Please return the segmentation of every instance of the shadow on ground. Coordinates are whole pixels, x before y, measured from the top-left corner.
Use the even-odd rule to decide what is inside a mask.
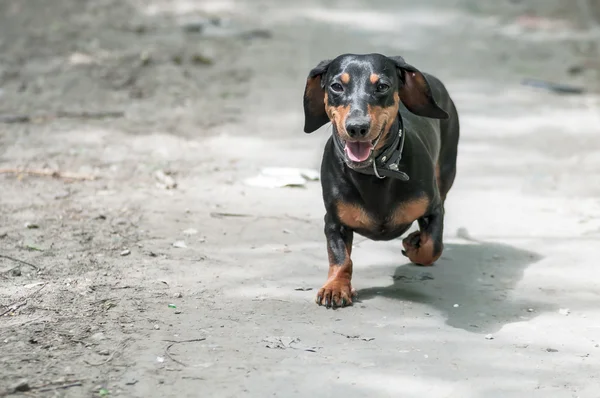
[[[388,286],[367,288],[358,291],[358,296],[362,302],[377,296],[426,304],[443,314],[448,325],[473,332],[484,333],[496,332],[507,324],[531,319],[543,312],[554,309],[551,304],[522,299],[513,293],[528,266],[543,259],[538,254],[503,244],[477,241],[466,244],[446,244],[444,254],[434,267],[426,268],[405,264],[397,267],[392,277],[394,282]]]

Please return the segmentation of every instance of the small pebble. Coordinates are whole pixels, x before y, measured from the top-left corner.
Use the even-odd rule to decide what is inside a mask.
[[[154,325],[154,330],[160,330],[160,326],[156,325]]]
[[[531,313],[535,311],[534,310],[533,308],[529,308],[527,311]]]
[[[11,387],[10,391],[15,392],[26,392],[31,390],[31,388],[27,380],[22,380],[18,382],[18,383]]]
[[[564,315],[566,316],[570,314],[571,310],[567,308],[565,309],[559,309],[559,314]]]
[[[194,21],[187,23],[182,26],[183,30],[190,33],[200,33],[204,30],[205,26],[209,23],[205,20],[200,20],[198,21]]]
[[[485,339],[488,340],[493,340],[494,338],[495,337],[491,334],[489,334],[485,336]]]
[[[570,67],[569,66],[568,73],[572,75],[576,75],[581,74],[585,70],[583,66],[579,65],[574,65]]]
[[[172,246],[176,248],[187,248],[187,246],[185,242],[183,241],[175,241]]]
[[[550,353],[554,353],[558,352],[558,350],[553,348],[547,348],[546,351]]]
[[[174,294],[173,297],[176,298],[182,298],[183,296],[181,292],[178,292]]]
[[[173,312],[176,314],[181,314],[182,312],[183,311],[178,311],[180,310]]]
[[[37,229],[40,227],[37,224],[33,223],[26,223],[25,226],[27,229]]]
[[[157,362],[162,363],[164,362],[164,357],[157,356],[159,357],[156,358]]]
[[[109,350],[102,350],[97,353],[100,355],[106,356],[110,355],[110,354]]]
[[[126,249],[124,250],[119,254],[122,256],[127,256],[131,253],[130,250]]]
[[[459,304],[454,304],[453,306],[454,308],[458,308],[459,306]]]
[[[185,235],[194,235],[198,233],[198,231],[196,229],[190,228],[183,231],[184,236]]]
[[[67,258],[68,260],[72,260],[74,257],[74,255],[72,254],[67,254]]]
[[[213,64],[214,61],[210,58],[203,54],[197,53],[191,55],[190,60],[193,63],[199,65],[209,65]]]
[[[150,53],[147,51],[143,51],[140,55],[140,60],[142,64],[142,65],[146,66],[150,64],[152,62],[152,58]]]

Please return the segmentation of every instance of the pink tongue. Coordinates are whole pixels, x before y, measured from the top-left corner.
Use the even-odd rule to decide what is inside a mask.
[[[346,142],[345,151],[349,159],[356,162],[361,162],[366,160],[369,156],[373,145],[369,142]]]

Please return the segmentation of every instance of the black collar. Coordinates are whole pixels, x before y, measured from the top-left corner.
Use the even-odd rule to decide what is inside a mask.
[[[409,176],[404,172],[399,169],[399,164],[402,158],[402,153],[406,134],[403,130],[403,122],[400,113],[398,113],[398,120],[399,124],[398,131],[391,145],[387,146],[383,151],[370,165],[363,168],[350,168],[353,170],[362,174],[373,175],[381,179],[388,177],[397,179],[403,181],[409,181]],[[346,155],[342,143],[334,132],[333,137],[334,145],[344,160]]]

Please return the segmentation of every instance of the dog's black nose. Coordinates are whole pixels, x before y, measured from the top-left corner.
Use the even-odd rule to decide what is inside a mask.
[[[346,130],[349,136],[357,139],[364,138],[368,133],[370,124],[368,119],[364,118],[358,119],[351,119],[347,121],[346,126]]]

